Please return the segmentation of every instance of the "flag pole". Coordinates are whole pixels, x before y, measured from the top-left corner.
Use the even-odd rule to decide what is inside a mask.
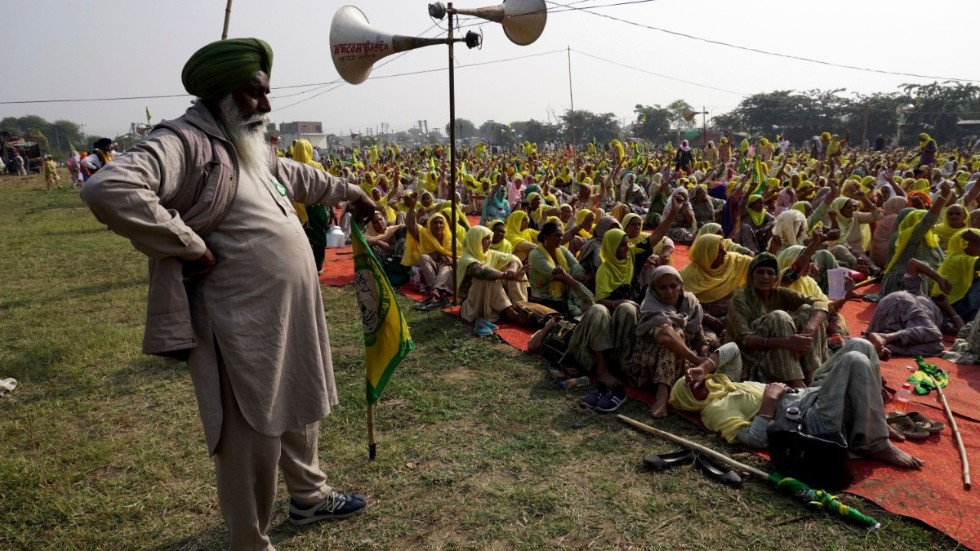
[[[374,410],[375,404],[368,402],[367,409],[368,438],[369,460],[374,460],[376,456],[375,421]]]

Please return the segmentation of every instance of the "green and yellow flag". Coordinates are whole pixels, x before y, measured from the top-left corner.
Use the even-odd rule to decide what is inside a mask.
[[[147,105],[145,108],[146,121],[149,126],[151,123],[151,115]]]
[[[366,387],[368,405],[376,403],[396,366],[414,347],[405,318],[401,313],[392,288],[380,263],[372,252],[357,224],[352,224],[352,241],[355,269],[355,288],[362,319],[365,345]]]

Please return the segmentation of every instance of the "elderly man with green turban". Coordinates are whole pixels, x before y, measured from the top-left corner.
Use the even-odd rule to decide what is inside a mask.
[[[274,506],[279,467],[291,497],[289,519],[295,524],[351,517],[365,508],[364,495],[334,492],[320,467],[317,448],[318,422],[338,403],[324,310],[312,254],[292,203],[333,205],[346,200],[355,214],[367,216],[375,205],[359,187],[311,166],[275,156],[265,141],[273,51],[264,41],[248,37],[211,43],[194,53],[183,68],[182,80],[187,91],[200,99],[181,117],[162,122],[142,141],[91,177],[81,195],[96,216],[151,259],[144,352],[188,361],[208,448],[215,463],[219,503],[231,536],[231,549],[273,549],[267,533]]]

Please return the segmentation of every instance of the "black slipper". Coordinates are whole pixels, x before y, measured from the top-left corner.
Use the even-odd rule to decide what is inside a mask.
[[[648,470],[657,471],[662,471],[672,467],[689,463],[694,460],[694,454],[691,449],[683,449],[663,454],[656,454],[644,458],[644,465]]]
[[[697,455],[695,463],[698,467],[710,477],[719,482],[730,486],[734,488],[740,488],[742,484],[742,478],[736,473],[724,467],[709,457],[704,455]]]

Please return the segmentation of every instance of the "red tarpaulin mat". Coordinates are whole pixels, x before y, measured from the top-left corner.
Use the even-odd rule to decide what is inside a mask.
[[[323,269],[319,277],[320,282],[325,285],[332,286],[343,286],[353,283],[354,279],[354,265],[352,247],[350,245],[338,248],[326,248],[325,260],[323,265]]]

